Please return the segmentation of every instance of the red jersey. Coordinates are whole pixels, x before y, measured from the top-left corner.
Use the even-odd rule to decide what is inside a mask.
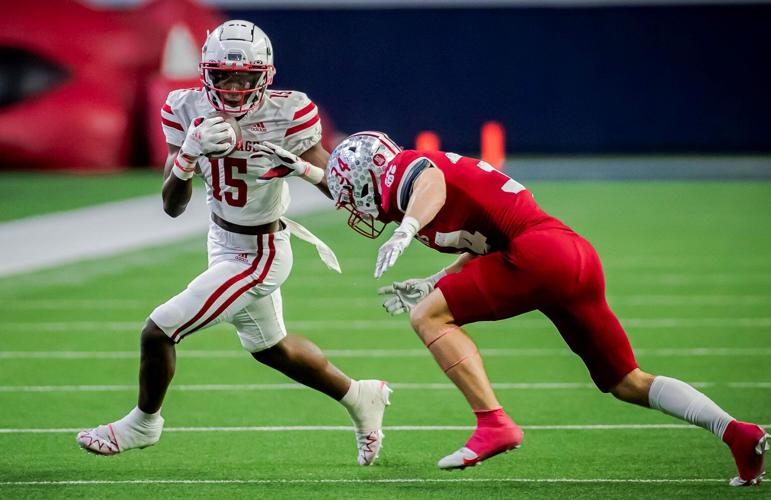
[[[387,166],[381,178],[380,186],[382,199],[379,220],[386,222],[400,222],[408,205],[414,181],[425,168],[436,167],[443,172],[446,185],[446,202],[433,220],[418,232],[416,238],[429,247],[444,253],[455,253],[468,252],[479,255],[495,251],[508,250],[510,241],[527,229],[534,226],[567,228],[565,225],[545,212],[537,205],[532,196],[522,185],[483,161],[451,153],[405,150],[397,155]]]

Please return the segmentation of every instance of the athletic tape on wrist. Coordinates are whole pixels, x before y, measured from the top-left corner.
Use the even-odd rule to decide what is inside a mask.
[[[308,162],[304,162],[305,164],[305,170],[302,176],[305,180],[315,185],[320,183],[323,179],[324,175],[324,170]]]
[[[447,273],[446,268],[442,268],[441,270],[427,278],[427,282],[428,280],[432,285],[436,285],[437,282],[441,279],[447,275]]]
[[[418,220],[413,217],[409,216],[405,216],[402,221],[400,225],[396,230],[396,232],[402,232],[408,234],[410,238],[414,237],[420,228],[420,224]]]
[[[172,173],[176,176],[182,180],[189,180],[194,176],[195,172],[195,167],[196,161],[189,162],[186,157],[181,153],[176,156],[174,161],[174,165],[172,169]]]

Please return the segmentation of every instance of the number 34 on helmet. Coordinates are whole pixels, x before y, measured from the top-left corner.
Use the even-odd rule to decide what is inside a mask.
[[[348,225],[358,233],[373,239],[378,237],[383,231],[385,224],[376,220],[378,216],[381,202],[380,191],[380,180],[387,165],[402,151],[394,141],[384,133],[373,131],[362,131],[345,138],[333,151],[328,161],[327,174],[328,187],[338,209],[343,208],[349,211]]]

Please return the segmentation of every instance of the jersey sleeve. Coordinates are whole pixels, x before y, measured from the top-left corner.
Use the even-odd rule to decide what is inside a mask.
[[[414,182],[420,174],[427,168],[434,166],[431,160],[414,152],[407,151],[396,157],[387,167],[381,179],[381,185],[382,207],[385,213],[390,214],[393,219],[396,214],[403,214],[408,206]]]
[[[185,138],[186,133],[180,109],[181,101],[179,91],[173,91],[168,96],[160,111],[162,127],[167,143],[177,146],[181,146]]]
[[[289,122],[284,135],[284,148],[297,155],[301,155],[321,140],[322,132],[321,120],[317,106],[310,99],[306,94],[299,92],[293,92],[293,97],[290,110],[291,114],[288,118]]]
[[[404,151],[389,163],[380,179],[380,185],[381,207],[389,220],[400,220],[402,215],[407,209],[412,193],[412,186],[422,171],[435,165],[429,159],[413,151]]]

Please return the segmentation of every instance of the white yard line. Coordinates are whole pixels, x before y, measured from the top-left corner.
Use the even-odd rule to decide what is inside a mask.
[[[0,386],[0,393],[59,393],[82,392],[136,392],[136,384],[114,384],[112,385],[12,385]],[[176,392],[219,392],[307,390],[306,386],[293,383],[281,383],[269,384],[175,384],[172,389]],[[553,390],[594,389],[594,385],[590,383],[576,382],[533,382],[531,383],[493,383],[493,388],[499,390]],[[771,382],[688,382],[692,386],[700,388],[725,387],[736,389],[771,389]],[[456,390],[455,386],[450,383],[389,383],[393,389],[404,390]]]
[[[720,348],[697,347],[693,348],[635,348],[635,355],[658,357],[695,357],[771,356],[771,348]],[[0,359],[56,359],[67,360],[100,359],[108,360],[121,359],[136,360],[139,356],[139,350],[133,351],[0,351]],[[326,355],[333,358],[430,358],[428,349],[417,349],[323,349]],[[571,357],[575,355],[565,346],[564,348],[504,348],[480,349],[484,357],[549,357],[560,356]],[[181,358],[221,359],[244,358],[248,356],[244,351],[236,350],[227,351],[217,350],[208,351],[200,350],[186,350],[179,348],[176,355]]]
[[[350,432],[354,428],[350,426],[341,426],[322,425],[318,426],[225,426],[165,427],[164,432],[194,433],[199,432],[296,432],[339,431]],[[619,430],[692,430],[701,428],[688,424],[555,424],[551,425],[521,425],[522,429],[526,430],[547,431],[561,431],[565,430],[580,431]],[[466,431],[473,430],[475,426],[449,425],[401,425],[397,426],[384,426],[383,431],[411,431],[424,432],[447,431]],[[83,428],[0,428],[0,434],[53,434],[79,432]],[[759,424],[763,427],[771,427],[771,424]]]
[[[704,306],[771,305],[771,294],[731,295],[693,295],[648,294],[644,295],[617,295],[607,297],[611,305],[642,306],[655,305],[668,306]],[[116,310],[131,310],[141,308],[151,308],[158,304],[135,298],[116,298],[70,299],[64,298],[52,299],[31,299],[4,299],[0,307],[11,310]],[[373,293],[372,297],[363,297],[334,296],[314,297],[313,306],[333,306],[356,307],[370,306],[379,304],[379,299]]]
[[[20,219],[0,224],[0,276],[6,276],[97,257],[107,256],[154,245],[164,244],[199,235],[203,243],[209,223],[209,213],[202,190],[197,189],[184,214],[173,219],[163,212],[160,194],[136,198],[63,212]],[[309,183],[292,181],[290,185],[293,201],[288,215],[299,215],[330,207],[330,202]]]
[[[760,328],[771,327],[771,317],[671,318],[621,318],[624,327],[644,329],[694,328]],[[138,331],[142,326],[142,321],[115,321],[99,322],[95,321],[31,322],[0,322],[0,334],[15,332],[29,332],[48,333],[80,331],[80,332]],[[287,328],[301,330],[401,330],[409,328],[406,318],[404,319],[362,320],[303,320],[287,321]],[[550,326],[549,320],[537,318],[520,318],[511,323],[511,328],[526,328]]]
[[[611,484],[669,484],[728,483],[728,479],[710,478],[654,479],[616,478],[460,478],[392,478],[388,479],[206,479],[120,480],[79,480],[47,481],[0,481],[0,486],[82,486],[105,485],[166,485],[170,484],[187,485],[228,485],[232,484],[271,485],[294,485],[354,484],[362,486],[374,484],[393,484],[406,483],[429,484],[448,484],[471,483],[479,484],[490,483],[542,483]]]

